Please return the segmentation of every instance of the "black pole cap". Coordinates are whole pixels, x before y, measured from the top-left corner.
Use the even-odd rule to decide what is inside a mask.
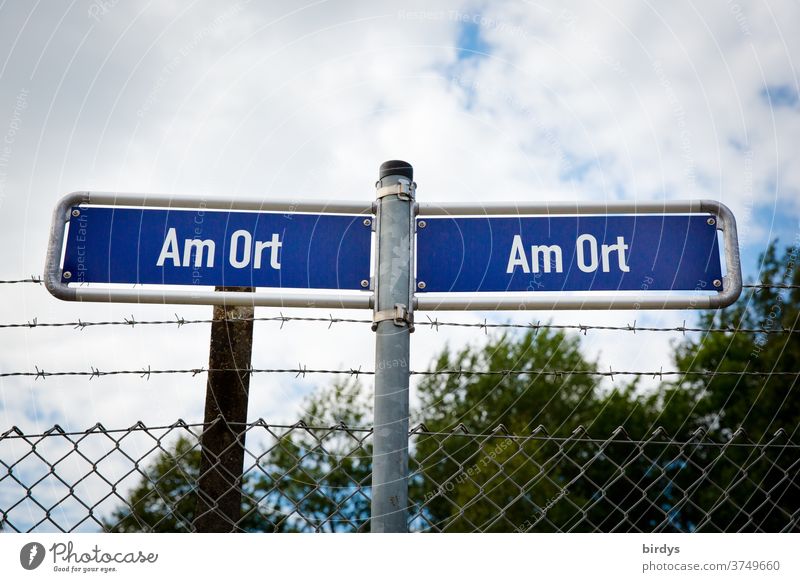
[[[382,179],[387,176],[394,175],[398,175],[403,176],[413,181],[413,167],[407,162],[399,160],[390,160],[381,164],[379,172],[379,179]]]

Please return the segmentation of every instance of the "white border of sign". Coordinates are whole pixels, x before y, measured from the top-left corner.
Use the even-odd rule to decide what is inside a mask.
[[[510,203],[460,204],[418,204],[417,218],[436,216],[534,216],[565,215],[708,214],[715,217],[717,229],[723,231],[726,272],[723,282],[723,291],[718,293],[677,291],[671,292],[621,291],[609,296],[603,292],[567,293],[555,292],[450,294],[444,293],[416,294],[415,308],[419,310],[579,310],[620,309],[713,309],[729,306],[737,300],[742,290],[742,278],[735,218],[729,208],[720,202],[709,200],[686,201],[640,202],[633,203],[621,202],[594,203],[590,202],[549,202],[518,204]]]
[[[238,292],[206,290],[181,290],[129,289],[70,286],[61,281],[61,262],[66,224],[73,206],[88,205],[151,208],[256,211],[294,213],[328,213],[373,215],[373,202],[343,201],[247,200],[216,197],[188,198],[154,194],[138,194],[86,191],[69,193],[59,201],[53,215],[44,276],[46,287],[51,294],[60,299],[71,301],[144,303],[174,303],[204,305],[236,305],[290,307],[347,308],[371,308],[374,294],[369,290],[344,293],[337,291],[294,292],[281,289],[259,290],[252,292]]]

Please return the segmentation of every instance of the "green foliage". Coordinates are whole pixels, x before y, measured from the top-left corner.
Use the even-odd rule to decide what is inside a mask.
[[[586,361],[579,349],[579,338],[544,329],[537,334],[532,330],[519,337],[508,335],[491,338],[485,346],[477,347],[469,346],[452,355],[446,350],[436,360],[432,369],[467,370],[516,370],[530,373],[493,376],[461,375],[429,376],[419,385],[420,409],[419,416],[429,429],[436,431],[451,429],[462,423],[471,430],[487,429],[502,424],[512,432],[526,432],[541,423],[557,434],[568,434],[576,425],[590,422],[594,419],[597,380],[592,376],[572,374],[561,377],[537,374],[538,369],[555,369],[587,372],[595,369],[595,363]]]
[[[581,441],[565,441],[569,436],[606,435],[621,426],[633,433],[647,431],[655,416],[650,400],[641,401],[633,384],[610,391],[600,389],[597,375],[577,373],[596,371],[596,363],[587,360],[580,351],[579,336],[546,329],[536,332],[532,330],[520,336],[500,335],[479,348],[468,347],[455,354],[444,351],[436,361],[433,369],[523,370],[530,373],[498,376],[456,375],[426,377],[419,387],[421,406],[420,418],[430,431],[444,434],[422,436],[415,445],[415,457],[420,467],[412,483],[412,498],[420,502],[418,529],[433,527],[450,531],[525,531],[592,530],[590,519],[603,521],[606,509],[624,501],[631,488],[621,483],[608,489],[602,503],[595,505],[597,515],[584,513],[583,508],[593,505],[598,483],[613,483],[616,464],[609,462],[591,462],[591,454],[597,451]],[[504,430],[515,435],[529,435],[538,425],[558,440],[501,438]],[[476,438],[452,433],[461,424],[472,433],[486,434],[499,429],[496,437]],[[631,453],[609,447],[605,454],[621,456]],[[542,370],[572,371],[561,376],[538,373]],[[640,475],[647,467],[635,468]]]
[[[104,530],[125,533],[146,531],[165,532],[190,531],[197,498],[193,488],[199,474],[200,452],[196,445],[187,438],[180,437],[170,449],[160,454],[153,464],[147,469],[141,482],[130,494],[128,502],[134,511],[125,506],[118,508],[108,521],[104,521]]]
[[[307,421],[283,435],[262,464],[263,474],[255,484],[256,494],[270,500],[280,510],[281,516],[278,523],[284,531],[356,531],[366,526],[369,515],[368,491],[370,484],[372,445],[364,440],[369,438],[368,431],[356,429],[371,423],[371,395],[365,392],[357,380],[349,379],[320,391],[307,400],[304,407]],[[351,430],[308,430],[306,426],[326,427],[345,422]]]
[[[755,328],[763,331],[756,335],[741,333],[710,334],[694,339],[687,339],[676,347],[676,363],[680,369],[704,372],[746,371],[760,373],[764,375],[740,376],[689,377],[664,390],[668,394],[675,390],[687,391],[695,397],[697,405],[692,420],[696,426],[705,426],[722,439],[742,428],[750,438],[756,441],[770,437],[779,427],[791,430],[800,425],[800,399],[797,394],[797,376],[779,374],[784,371],[793,374],[800,370],[800,337],[796,334],[769,333],[784,329],[797,329],[800,315],[800,289],[772,289],[747,291],[736,305],[724,310],[702,314],[700,318],[703,326]],[[778,256],[775,244],[761,258],[761,281],[773,285],[800,285],[798,246],[788,248],[782,257]]]
[[[199,472],[200,460],[200,452],[195,443],[181,436],[170,449],[160,454],[153,464],[145,472],[142,481],[130,494],[128,501],[133,511],[124,505],[116,510],[108,521],[104,521],[104,530],[125,533],[146,531],[163,532],[190,531],[197,499],[193,488]]]
[[[583,359],[576,337],[552,331],[494,338],[481,348],[466,348],[455,354],[444,351],[435,362],[434,369],[531,370],[531,374],[500,376],[430,376],[420,387],[423,408],[420,417],[432,431],[450,431],[462,422],[472,432],[485,433],[501,424],[513,434],[524,435],[540,424],[553,436],[574,438],[566,440],[479,439],[450,435],[421,437],[415,451],[421,466],[412,484],[422,517],[416,525],[452,531],[650,531],[656,528],[665,531],[779,531],[797,509],[800,488],[782,467],[797,467],[798,455],[796,449],[757,450],[739,445],[769,440],[780,427],[792,436],[800,425],[800,398],[796,398],[797,372],[800,368],[800,343],[796,334],[751,334],[730,332],[688,337],[675,346],[676,368],[698,372],[761,372],[759,376],[691,375],[649,391],[618,381],[611,392],[599,390],[593,376],[569,375],[563,377],[536,375],[537,369],[594,370],[596,365]],[[733,308],[700,315],[702,327],[757,328],[766,332],[797,327],[800,310],[800,292],[796,289],[765,289],[744,296]],[[773,245],[762,258],[761,281],[775,285],[800,285],[797,247],[790,248],[780,259]],[[649,438],[658,426],[663,430],[647,444],[637,445],[618,441]],[[617,439],[612,444],[579,439],[583,435]],[[733,438],[729,447],[708,446],[710,440],[723,444]],[[691,442],[681,447],[670,440]]]

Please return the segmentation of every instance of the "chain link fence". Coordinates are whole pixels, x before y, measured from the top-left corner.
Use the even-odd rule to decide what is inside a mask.
[[[527,435],[509,434],[502,425],[487,433],[474,433],[461,425],[451,432],[435,432],[420,424],[411,430],[409,530],[424,532],[800,532],[800,445],[781,429],[762,442],[752,442],[744,432],[733,433],[726,442],[717,442],[701,431],[679,441],[659,429],[643,439],[633,439],[620,428],[609,435],[591,435],[581,427],[566,437],[551,436],[541,427]],[[0,434],[0,522],[4,531],[194,532],[198,507],[214,507],[213,499],[199,505],[200,437],[208,425],[179,422],[168,426],[148,427],[140,424],[124,429],[109,429],[99,424],[83,432],[67,432],[56,426],[43,434],[26,434],[15,428]],[[369,530],[372,428],[346,426],[272,425],[260,420],[244,426],[245,469],[242,476],[231,476],[232,489],[242,494],[239,516],[226,516],[233,531],[294,532],[360,532]]]

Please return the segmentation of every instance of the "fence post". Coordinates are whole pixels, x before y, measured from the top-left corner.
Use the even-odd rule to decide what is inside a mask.
[[[373,329],[376,333],[376,347],[371,524],[371,532],[407,532],[408,482],[409,373],[409,334],[413,331],[411,249],[413,241],[414,213],[414,196],[413,169],[408,163],[394,160],[381,164],[377,189],[376,225],[378,244],[376,267],[377,278]]]
[[[250,375],[247,371],[251,364],[254,307],[215,305],[213,309],[204,420],[207,425],[201,436],[201,464],[198,482],[198,496],[194,524],[195,531],[222,533],[237,531],[241,515],[242,479],[244,456],[244,444],[247,415]],[[218,287],[217,291],[254,291],[249,287]]]

